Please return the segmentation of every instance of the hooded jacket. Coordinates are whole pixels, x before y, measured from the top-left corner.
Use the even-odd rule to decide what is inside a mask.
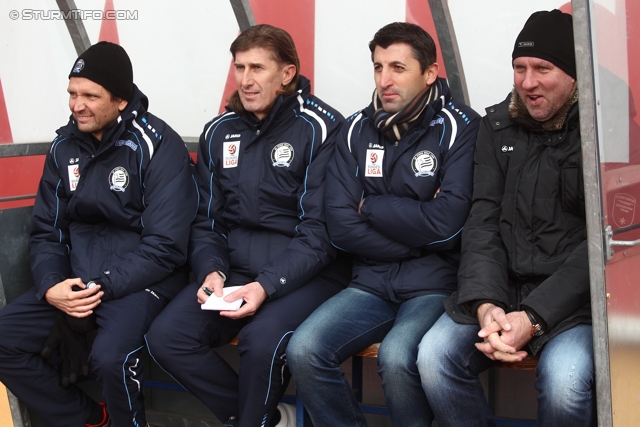
[[[584,195],[577,92],[556,116],[542,125],[531,120],[514,90],[503,102],[488,108],[480,129],[476,149],[473,206],[463,234],[462,258],[458,277],[459,287],[457,294],[444,302],[447,312],[458,323],[477,323],[475,310],[480,302],[492,302],[509,312],[530,308],[547,323],[546,334],[531,339],[528,347],[536,354],[549,339],[579,323],[591,323]]]
[[[474,146],[480,118],[471,108],[451,98],[446,80],[438,79],[443,95],[428,105],[399,141],[391,141],[375,128],[373,104],[349,118],[340,135],[335,158],[328,168],[326,197],[327,221],[332,242],[338,247],[356,255],[351,286],[395,302],[401,302],[417,296],[436,293],[449,294],[455,290],[460,248],[460,235],[471,206]]]
[[[134,86],[134,95],[115,123],[105,128],[101,142],[79,130],[72,115],[67,125],[59,129],[47,155],[34,207],[29,245],[31,270],[39,299],[52,286],[69,278],[80,277],[85,283],[92,279],[98,282],[105,293],[103,299],[114,299],[147,288],[171,299],[186,283],[185,265],[187,254],[189,227],[197,208],[197,191],[190,157],[183,141],[167,124],[147,111],[148,99],[138,88]]]
[[[301,75],[296,93],[278,96],[269,114],[259,121],[251,114],[240,115],[227,106],[226,111],[206,124],[199,142],[197,169],[200,192],[200,204],[197,218],[193,226],[190,247],[190,264],[199,282],[203,281],[210,272],[219,271],[228,276],[231,270],[258,281],[272,300],[293,292],[325,269],[336,258],[336,250],[331,246],[326,228],[323,204],[325,169],[335,147],[335,139],[344,119],[339,113],[310,93],[310,82]]]

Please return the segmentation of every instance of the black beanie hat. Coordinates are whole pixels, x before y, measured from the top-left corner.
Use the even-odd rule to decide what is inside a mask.
[[[576,79],[576,70],[572,16],[556,9],[551,11],[541,11],[533,13],[526,22],[516,40],[512,56],[512,60],[523,56],[540,58],[549,61],[561,69],[573,78]]]
[[[133,74],[131,62],[126,52],[120,45],[104,41],[96,44],[90,47],[78,57],[68,77],[83,77],[101,85],[114,95],[129,102],[133,94]]]

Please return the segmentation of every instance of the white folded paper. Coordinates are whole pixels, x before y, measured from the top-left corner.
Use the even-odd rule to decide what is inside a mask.
[[[201,307],[202,310],[225,310],[234,311],[239,309],[243,301],[242,298],[229,302],[224,301],[223,298],[227,295],[241,288],[241,286],[223,287],[223,297],[219,297],[214,294],[209,297]]]

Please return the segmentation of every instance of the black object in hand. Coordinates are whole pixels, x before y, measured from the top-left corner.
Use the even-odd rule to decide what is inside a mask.
[[[89,355],[93,341],[95,326],[95,315],[93,314],[85,318],[76,318],[63,313],[59,313],[41,353],[42,357],[46,359],[49,363],[56,365],[61,365],[60,372],[62,385],[65,387],[76,382],[79,377],[88,375],[89,371]],[[55,350],[58,350],[58,358],[53,357]]]

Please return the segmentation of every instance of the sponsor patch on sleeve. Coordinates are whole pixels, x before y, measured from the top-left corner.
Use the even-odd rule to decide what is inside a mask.
[[[136,151],[138,147],[135,143],[129,140],[117,140],[115,144],[117,146],[126,146],[130,148],[134,151]]]

